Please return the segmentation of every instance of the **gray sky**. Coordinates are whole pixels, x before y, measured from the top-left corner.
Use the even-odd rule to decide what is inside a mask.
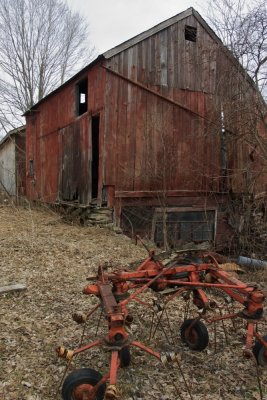
[[[101,53],[111,48],[165,20],[192,6],[201,13],[205,0],[192,0],[189,2],[185,0],[68,0],[69,4],[74,10],[78,11],[87,18],[90,28],[90,35],[91,41],[96,47],[99,53]]]

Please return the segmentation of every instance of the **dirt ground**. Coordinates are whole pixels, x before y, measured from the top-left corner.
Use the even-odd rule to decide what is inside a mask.
[[[82,294],[83,287],[87,284],[86,277],[93,274],[100,264],[107,263],[116,268],[120,268],[135,260],[144,258],[146,253],[143,247],[135,245],[129,238],[106,229],[94,227],[85,228],[65,223],[60,216],[50,211],[0,205],[0,286],[17,282],[27,284],[27,291],[0,296],[0,400],[57,400],[61,399],[59,386],[65,369],[65,361],[56,357],[55,348],[61,344],[70,349],[77,347],[81,339],[83,327],[72,320],[72,314],[77,311],[87,311],[97,303],[96,299]],[[157,350],[174,348],[179,353],[180,367],[175,364],[164,366],[156,360],[135,349],[131,351],[131,366],[119,371],[118,384],[121,400],[132,400],[149,399],[162,400],[191,399],[185,385],[184,378],[190,387],[191,398],[195,400],[214,399],[261,399],[257,378],[260,377],[263,399],[267,399],[267,372],[261,367],[257,370],[253,359],[245,359],[242,354],[244,346],[244,323],[240,320],[235,326],[230,322],[225,322],[225,331],[221,323],[216,325],[216,346],[213,326],[209,326],[210,343],[207,349],[200,353],[190,351],[182,344],[179,334],[179,328],[183,320],[184,312],[184,303],[180,300],[173,303],[168,312],[171,329],[169,328],[167,316],[162,319],[171,344],[166,347],[166,339],[162,329],[158,329],[150,343],[151,347]],[[70,368],[90,367],[106,374],[108,366],[108,354],[99,349],[95,349],[75,358]],[[130,332],[134,338],[146,342],[148,338],[151,316],[147,310],[132,304],[132,309],[135,319]],[[86,326],[83,344],[94,340],[98,318],[97,314]],[[106,322],[101,319],[98,336],[104,332]],[[267,333],[266,327],[262,324],[258,327],[262,333]],[[149,293],[144,296],[149,300],[156,293]],[[190,315],[194,316],[196,312],[192,306]]]

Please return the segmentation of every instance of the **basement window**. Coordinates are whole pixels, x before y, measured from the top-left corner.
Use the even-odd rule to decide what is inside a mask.
[[[194,242],[213,241],[215,237],[215,226],[216,212],[215,210],[191,209],[187,211],[183,209],[181,210],[173,208],[168,208],[166,218],[166,230],[168,243],[171,248],[177,247],[180,242]],[[152,230],[154,234],[154,241],[158,247],[162,247],[164,243],[164,228],[163,219],[164,215],[162,209],[156,209],[154,214]]]
[[[190,26],[186,25],[185,28],[185,40],[193,42],[196,42],[197,40],[197,28]]]
[[[78,83],[76,87],[76,105],[77,115],[79,116],[87,112],[88,108],[88,79],[86,78]]]

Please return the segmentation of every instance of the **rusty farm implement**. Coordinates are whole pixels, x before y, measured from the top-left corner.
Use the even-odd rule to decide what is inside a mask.
[[[75,370],[66,377],[62,386],[62,396],[64,400],[88,400],[115,399],[119,397],[116,386],[118,369],[129,365],[131,361],[131,348],[135,347],[164,363],[168,361],[178,361],[176,352],[171,351],[159,352],[143,343],[135,340],[129,332],[129,328],[134,320],[134,315],[129,310],[129,303],[136,302],[153,311],[155,315],[154,325],[159,325],[163,312],[172,301],[180,297],[184,301],[191,299],[197,310],[197,316],[185,320],[180,327],[181,340],[191,349],[201,351],[207,347],[209,342],[209,335],[206,325],[220,321],[241,319],[245,321],[246,326],[245,355],[254,357],[259,365],[264,365],[267,361],[267,336],[262,336],[258,331],[258,323],[263,320],[263,311],[264,293],[255,285],[249,285],[242,282],[221,268],[214,254],[204,251],[185,255],[178,255],[165,266],[151,251],[147,258],[134,269],[108,271],[100,266],[96,276],[87,279],[93,282],[84,288],[84,294],[96,296],[100,302],[86,314],[74,314],[73,319],[79,323],[85,323],[99,308],[104,316],[107,332],[96,340],[72,350],[68,350],[62,347],[57,348],[58,356],[64,358],[70,363],[75,356],[96,347],[102,347],[110,354],[109,369],[104,375],[91,368],[83,368]],[[238,311],[229,309],[224,313],[209,315],[217,306],[214,296],[209,297],[213,290],[241,306]],[[148,302],[141,297],[149,289],[160,295],[161,301]]]

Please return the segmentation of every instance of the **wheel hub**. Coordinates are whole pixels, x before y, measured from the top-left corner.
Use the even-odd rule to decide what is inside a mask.
[[[74,389],[73,394],[73,400],[94,400],[95,396],[95,394],[93,390],[94,386],[89,384],[81,384]]]
[[[198,337],[196,330],[193,328],[188,328],[185,333],[185,336],[188,344],[193,345],[195,345],[197,341],[197,337]]]

